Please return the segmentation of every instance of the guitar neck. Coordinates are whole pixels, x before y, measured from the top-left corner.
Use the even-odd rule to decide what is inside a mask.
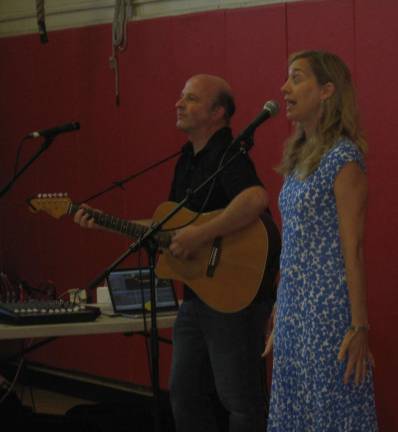
[[[90,209],[84,209],[94,220],[96,224],[111,230],[118,232],[131,238],[139,238],[148,230],[147,226],[140,224],[111,215]],[[171,241],[171,233],[159,232],[154,236],[161,247],[166,248],[168,247]],[[81,207],[77,204],[71,203],[68,209],[68,214],[71,215],[76,213]]]

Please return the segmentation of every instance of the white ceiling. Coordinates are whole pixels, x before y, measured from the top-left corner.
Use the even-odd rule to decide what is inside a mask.
[[[105,23],[109,23],[113,21],[116,0],[43,0],[45,8],[45,21],[47,31]],[[282,3],[294,0],[168,0],[119,0],[131,5],[131,14],[130,19],[138,20],[170,15],[175,15],[200,11],[254,6],[275,3]],[[22,34],[38,32],[36,5],[36,0],[0,0],[0,37],[12,36]]]

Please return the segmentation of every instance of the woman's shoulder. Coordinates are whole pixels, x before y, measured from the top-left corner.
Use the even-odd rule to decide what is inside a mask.
[[[334,161],[338,163],[347,163],[352,161],[356,161],[363,165],[364,165],[364,156],[362,152],[359,148],[353,141],[346,137],[341,137],[334,145],[325,155],[325,159],[329,162]]]
[[[353,141],[345,137],[343,137],[338,140],[330,150],[326,152],[321,163],[326,169],[332,171],[334,175],[345,165],[350,162],[357,162],[364,171],[366,169],[365,166],[364,156],[362,152],[359,148]]]

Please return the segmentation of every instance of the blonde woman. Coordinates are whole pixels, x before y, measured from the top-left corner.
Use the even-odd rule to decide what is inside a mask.
[[[285,178],[279,201],[283,225],[281,267],[281,278],[279,286],[273,335],[268,342],[265,354],[269,352],[273,343],[273,367],[271,397],[267,432],[377,431],[371,366],[373,362],[368,345],[369,327],[366,300],[366,287],[363,254],[363,240],[367,195],[367,184],[364,160],[366,144],[359,127],[354,90],[349,69],[335,54],[317,51],[305,51],[290,56],[288,79],[281,89],[286,103],[287,118],[294,123],[295,131],[287,143],[279,170]]]

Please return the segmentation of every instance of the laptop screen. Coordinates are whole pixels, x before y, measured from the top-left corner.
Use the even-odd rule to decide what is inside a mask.
[[[115,313],[134,314],[142,314],[144,307],[149,313],[150,309],[150,269],[146,267],[142,268],[117,269],[110,272],[107,278],[108,287],[114,311]],[[159,279],[155,277],[156,310],[159,312],[166,311],[174,311],[178,309],[178,303],[172,281],[167,279]]]

